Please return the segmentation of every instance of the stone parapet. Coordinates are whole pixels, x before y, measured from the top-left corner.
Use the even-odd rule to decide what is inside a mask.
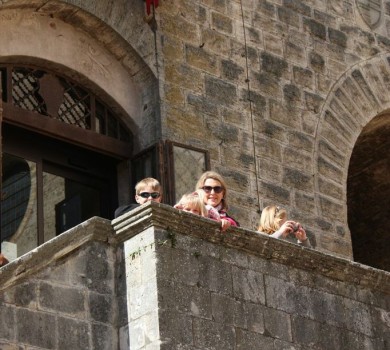
[[[241,228],[231,228],[222,233],[217,222],[152,202],[137,208],[112,221],[95,217],[77,226],[0,269],[0,348],[11,349],[25,347],[37,349],[226,349],[364,349],[386,350],[390,341],[390,326],[388,321],[390,285],[390,273]]]

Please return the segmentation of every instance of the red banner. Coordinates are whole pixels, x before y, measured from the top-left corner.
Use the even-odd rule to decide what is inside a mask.
[[[151,11],[151,6],[152,4],[154,8],[157,8],[158,6],[158,0],[146,0],[146,11],[147,15],[150,15]]]

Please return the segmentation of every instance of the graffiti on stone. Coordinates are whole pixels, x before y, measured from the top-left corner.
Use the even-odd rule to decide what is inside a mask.
[[[382,0],[356,0],[357,7],[360,14],[363,19],[370,28],[373,28],[377,27],[380,22],[382,15],[383,8],[382,4]]]

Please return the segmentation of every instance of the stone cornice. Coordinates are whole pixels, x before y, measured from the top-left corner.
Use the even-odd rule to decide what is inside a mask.
[[[72,252],[78,249],[89,242],[95,241],[108,242],[115,235],[109,220],[104,219],[97,217],[92,218],[65,232],[6,265],[0,269],[0,290],[3,290],[28,279],[38,272],[56,261],[60,260]]]

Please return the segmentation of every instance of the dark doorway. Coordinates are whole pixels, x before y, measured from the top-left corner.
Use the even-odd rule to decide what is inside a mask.
[[[351,157],[348,178],[347,188],[348,222],[351,233],[354,258],[355,261],[390,272],[389,235],[388,223],[390,215],[390,114],[384,114],[373,119],[363,130],[357,141]]]
[[[119,160],[108,156],[5,123],[2,124],[3,143],[3,191],[2,210],[2,240],[6,239],[8,243],[14,245],[18,256],[25,253],[55,236],[93,216],[98,216],[109,219],[113,218],[114,210],[117,206],[117,179],[116,167]]]

